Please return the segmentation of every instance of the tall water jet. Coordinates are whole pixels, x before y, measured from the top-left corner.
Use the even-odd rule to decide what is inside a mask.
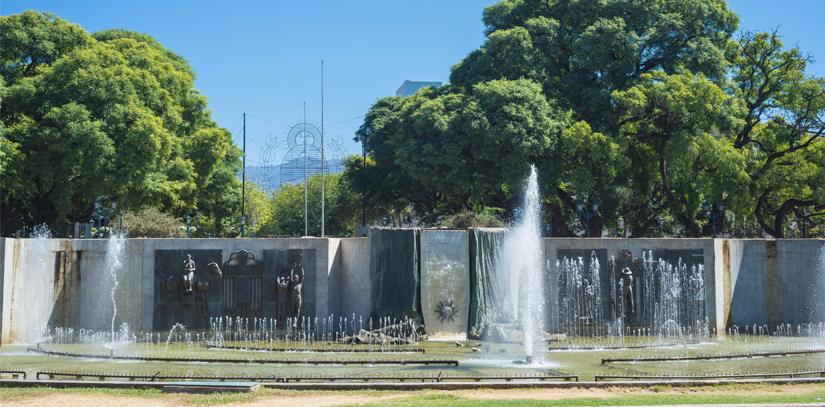
[[[518,275],[518,318],[523,331],[525,354],[528,364],[533,360],[533,347],[534,343],[544,331],[543,329],[546,318],[546,311],[544,305],[544,288],[545,284],[543,276],[541,239],[540,228],[540,205],[538,185],[538,176],[535,167],[531,165],[531,169],[524,195],[522,217],[518,219],[514,229],[507,238],[504,245],[506,255],[504,269]]]
[[[125,240],[121,234],[116,233],[109,236],[105,259],[106,276],[111,287],[110,296],[112,307],[112,313],[110,325],[110,342],[116,342],[116,334],[115,327],[117,312],[117,303],[116,298],[118,286],[118,275],[123,267],[123,258],[125,246]]]
[[[106,247],[101,260],[95,271],[95,276],[84,291],[84,299],[89,305],[88,311],[94,316],[84,328],[98,332],[101,342],[117,342],[119,330],[117,326],[117,317],[118,311],[117,304],[123,294],[119,289],[120,281],[122,276],[125,250],[125,239],[120,234],[113,234],[106,240]]]
[[[13,319],[12,326],[16,326],[18,330],[13,334],[12,341],[31,344],[40,340],[47,331],[54,304],[54,253],[49,249],[51,235],[50,231],[44,224],[35,228],[30,239],[21,239],[20,244],[20,264],[19,271],[15,276],[15,292],[12,298]]]

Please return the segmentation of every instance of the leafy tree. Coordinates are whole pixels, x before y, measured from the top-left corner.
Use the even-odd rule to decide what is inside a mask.
[[[193,89],[194,72],[185,59],[165,49],[148,35],[121,30],[108,30],[91,36],[79,27],[64,21],[51,14],[28,11],[23,14],[1,17],[3,48],[0,73],[9,82],[4,96],[6,103],[0,117],[9,130],[3,149],[15,148],[15,154],[6,156],[6,184],[13,186],[2,191],[3,209],[13,209],[28,217],[36,210],[57,210],[59,219],[75,213],[82,217],[91,215],[91,201],[100,196],[116,196],[125,210],[153,206],[181,217],[203,210],[202,217],[222,217],[221,208],[235,209],[240,183],[230,173],[239,168],[239,150],[232,144],[229,132],[220,128],[211,120],[205,97]],[[12,51],[7,44],[17,44]]]
[[[515,206],[513,194],[522,188],[524,175],[532,164],[540,168],[545,176],[553,171],[560,132],[569,118],[550,104],[541,92],[541,87],[527,79],[513,80],[495,80],[478,84],[469,92],[449,85],[438,89],[426,89],[406,99],[394,97],[379,100],[367,115],[364,124],[359,130],[357,140],[362,141],[370,152],[372,165],[363,171],[369,185],[367,197],[384,205],[410,205],[417,215],[430,223],[440,214],[472,209],[477,206]],[[362,171],[355,165],[352,170]]]
[[[599,215],[590,222],[596,235],[603,226],[618,231],[621,223],[636,237],[658,234],[659,217],[688,237],[707,236],[713,227],[701,209],[703,201],[725,201],[733,219],[754,216],[766,233],[782,238],[784,221],[789,215],[810,220],[825,213],[822,140],[825,135],[825,82],[804,72],[811,58],[796,48],[785,49],[777,33],[743,32],[734,39],[739,20],[723,0],[639,1],[504,0],[484,9],[487,41],[452,68],[449,85],[437,90],[424,90],[406,99],[384,98],[372,107],[357,135],[376,162],[359,180],[367,180],[369,195],[379,202],[406,202],[425,217],[485,207],[511,208],[528,164],[540,166],[545,208],[555,236],[570,236],[577,202],[601,202]],[[485,90],[509,96],[535,94],[546,100],[546,107],[524,97],[490,109],[480,108],[489,100],[503,100]],[[541,114],[550,119],[550,132],[535,119]],[[723,229],[725,217],[718,217],[716,230]],[[544,145],[541,134],[550,134]],[[814,208],[807,216],[803,208]]]
[[[783,221],[791,211],[799,218],[805,217],[801,209],[805,207],[814,207],[813,213],[825,211],[825,192],[822,187],[825,176],[823,136],[825,136],[825,79],[806,75],[805,70],[812,57],[804,54],[797,48],[785,49],[778,34],[745,32],[737,43],[732,45],[729,53],[733,66],[731,92],[741,98],[745,105],[744,124],[732,140],[732,144],[746,159],[752,197],[742,212],[753,213],[764,231],[775,237],[784,237]]]
[[[272,195],[268,202],[268,221],[259,230],[260,236],[268,235],[283,236],[304,236],[304,183],[295,184],[283,184],[273,191]],[[325,236],[341,237],[353,234],[356,218],[360,211],[360,200],[355,199],[346,189],[346,185],[341,182],[343,175],[334,173],[325,175],[325,206],[324,210],[325,228]],[[308,232],[310,236],[321,236],[321,174],[315,174],[309,178],[307,193]]]

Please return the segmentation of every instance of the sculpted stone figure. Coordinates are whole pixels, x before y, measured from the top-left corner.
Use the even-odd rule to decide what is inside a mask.
[[[625,305],[625,315],[631,319],[636,315],[634,289],[633,291],[634,280],[632,272],[629,268],[625,267],[621,272],[622,274],[621,278],[623,287],[622,290],[622,300]]]
[[[280,269],[276,282],[276,289],[277,293],[276,304],[276,319],[282,323],[286,323],[286,319],[290,317],[290,306],[288,301],[289,299],[288,295],[290,283],[290,278],[286,270],[287,269]]]
[[[587,279],[583,279],[582,286],[584,297],[584,316],[588,318],[588,323],[594,323],[595,292],[594,288]]]
[[[294,319],[292,324],[295,325],[300,317],[302,304],[301,290],[304,279],[303,263],[296,263],[293,267],[290,284],[290,297],[291,315]]]
[[[195,270],[196,268],[195,263],[192,259],[190,254],[187,254],[185,258],[182,263],[182,277],[183,287],[185,291],[190,293],[193,292],[193,284],[195,276]]]

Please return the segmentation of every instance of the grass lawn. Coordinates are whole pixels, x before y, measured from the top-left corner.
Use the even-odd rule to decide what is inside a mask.
[[[825,384],[776,385],[772,384],[728,384],[715,386],[697,387],[673,387],[662,385],[642,388],[565,389],[479,390],[443,391],[438,390],[416,391],[310,391],[262,389],[255,393],[199,395],[165,394],[158,390],[120,390],[91,388],[75,389],[56,389],[44,387],[24,388],[0,388],[0,402],[5,404],[65,406],[80,405],[105,406],[113,405],[142,407],[161,406],[255,405],[303,407],[360,405],[375,406],[560,406],[699,404],[764,403],[813,403],[825,397]]]

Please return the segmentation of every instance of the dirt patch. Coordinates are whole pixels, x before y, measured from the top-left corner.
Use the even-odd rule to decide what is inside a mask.
[[[345,405],[375,403],[390,399],[414,395],[414,393],[398,393],[369,395],[341,393],[337,394],[322,394],[302,393],[290,394],[237,396],[248,400],[214,402],[215,396],[191,395],[164,395],[153,398],[107,395],[89,395],[66,392],[61,393],[42,395],[26,396],[7,401],[0,400],[3,405],[56,407],[95,406],[142,407],[175,407],[205,405],[216,405],[232,407],[268,406],[279,407],[321,407]]]

